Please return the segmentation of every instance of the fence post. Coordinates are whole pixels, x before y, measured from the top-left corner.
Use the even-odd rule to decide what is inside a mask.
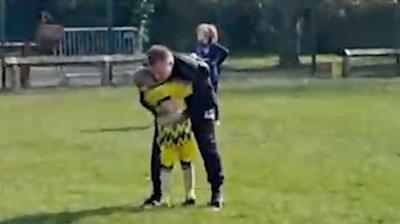
[[[18,76],[18,72],[17,74],[18,66],[16,65],[11,66],[7,67],[8,72],[6,72],[10,75],[11,81],[11,90],[16,90],[20,89],[20,78]]]
[[[108,75],[108,85],[112,85],[113,83],[113,66],[111,62],[107,62],[106,67]]]
[[[30,86],[30,65],[21,65],[20,68],[20,79],[21,87],[24,88],[29,88]],[[31,54],[31,47],[30,42],[24,42],[24,45],[22,49],[22,54],[21,54],[23,57],[32,55]]]
[[[106,86],[108,85],[107,81],[108,82],[107,65],[106,64],[108,63],[104,62],[101,65],[101,84],[102,86]]]
[[[314,76],[316,75],[317,65],[316,57],[316,53],[315,50],[312,54],[312,60],[311,75]]]
[[[349,76],[350,69],[350,65],[349,56],[345,53],[344,53],[343,57],[342,61],[343,59],[343,72],[342,77],[346,78],[347,77]]]
[[[102,72],[101,81],[101,85],[103,86],[107,86],[112,84],[113,80],[113,74],[112,67],[111,56],[105,56],[102,65],[102,69],[101,74]]]
[[[312,54],[311,75],[314,76],[316,75],[317,69],[317,29],[316,23],[315,19],[316,19],[314,9],[312,8],[313,9],[309,9],[310,14],[309,18],[311,30],[311,36]]]
[[[4,58],[0,58],[1,62],[1,88],[2,90],[6,90],[6,80],[7,82],[6,77],[6,68],[4,62]]]
[[[400,76],[400,56],[399,51],[400,50],[396,49],[397,53],[396,51],[396,76]]]

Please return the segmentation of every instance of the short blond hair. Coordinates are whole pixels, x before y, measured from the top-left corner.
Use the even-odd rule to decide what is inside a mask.
[[[196,30],[198,39],[198,41],[202,41],[206,42],[217,43],[219,40],[219,35],[217,27],[214,24],[202,23],[198,25]]]
[[[196,29],[198,41],[202,41],[207,42],[209,41],[211,37],[210,34],[210,29],[209,24],[205,23],[202,23],[198,25]]]

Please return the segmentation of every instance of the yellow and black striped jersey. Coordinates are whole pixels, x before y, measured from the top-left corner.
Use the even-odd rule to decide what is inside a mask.
[[[171,80],[146,90],[142,93],[144,94],[143,99],[150,107],[157,108],[160,104],[160,103],[164,101],[172,98],[177,99],[178,105],[178,111],[184,111],[187,107],[185,102],[185,98],[189,96],[193,93],[192,85],[187,82]]]

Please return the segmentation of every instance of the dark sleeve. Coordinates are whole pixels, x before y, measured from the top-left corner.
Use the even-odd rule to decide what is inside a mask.
[[[141,90],[140,92],[139,90],[140,100],[141,105],[153,114],[157,114],[156,113],[155,109],[144,100],[144,94]]]
[[[179,57],[175,57],[175,63],[173,75],[181,79],[186,80],[192,83],[193,87],[193,94],[186,98],[185,100],[188,106],[187,112],[189,113],[192,118],[203,118],[205,110],[209,110],[217,107],[217,98],[214,90],[211,84],[210,79],[210,71],[208,65],[204,61],[191,58],[184,57],[184,58]]]
[[[225,61],[229,54],[229,50],[227,48],[220,44],[216,43],[215,45],[214,43],[214,48],[216,52],[215,51],[216,57],[216,62],[219,67],[224,61]]]
[[[200,56],[200,53],[199,48],[200,48],[198,43],[196,43],[194,47],[193,52]]]
[[[175,63],[173,71],[173,76],[177,78],[185,80],[193,83],[194,84],[200,82],[206,82],[209,78],[210,76],[208,64],[201,60],[199,60],[190,56],[182,55],[175,55]]]

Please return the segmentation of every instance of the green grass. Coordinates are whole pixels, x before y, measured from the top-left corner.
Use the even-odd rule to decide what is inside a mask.
[[[229,57],[227,61],[224,65],[228,68],[236,70],[262,70],[269,69],[275,67],[279,65],[279,57],[276,55],[250,55],[237,56],[233,55],[232,57]],[[395,59],[392,57],[364,57],[362,58],[351,58],[351,65],[359,67],[367,66],[388,65],[395,65]],[[337,55],[325,54],[318,54],[317,57],[317,64],[321,65],[325,64],[329,64],[335,61],[342,61],[341,57]],[[307,55],[304,55],[299,57],[300,62],[302,65],[311,66],[311,56]]]
[[[199,206],[192,209],[177,208],[168,210],[140,211],[134,208],[149,192],[148,168],[152,130],[144,128],[151,123],[151,117],[138,105],[136,91],[130,88],[38,91],[27,94],[0,96],[0,224],[11,223],[33,224],[76,223],[127,223],[282,223],[289,224],[400,223],[400,138],[400,82],[376,81],[321,82],[317,81],[273,84],[268,80],[248,80],[225,82],[221,93],[222,111],[222,125],[218,131],[227,179],[226,188],[227,207],[221,213],[214,213],[203,206],[209,197],[201,161],[197,161],[199,170],[198,185]],[[180,202],[182,190],[178,168],[174,177],[174,200]]]
[[[228,58],[228,60],[225,65],[229,68],[237,70],[256,69],[260,70],[273,67],[278,66],[279,62],[279,57],[276,55],[257,55],[251,56],[247,55],[241,56],[237,56],[233,55],[233,56]],[[335,60],[340,60],[340,56],[332,55],[324,54],[326,55],[317,55],[317,63],[329,63]],[[311,65],[311,56],[300,56],[300,60],[301,64],[306,65]]]

